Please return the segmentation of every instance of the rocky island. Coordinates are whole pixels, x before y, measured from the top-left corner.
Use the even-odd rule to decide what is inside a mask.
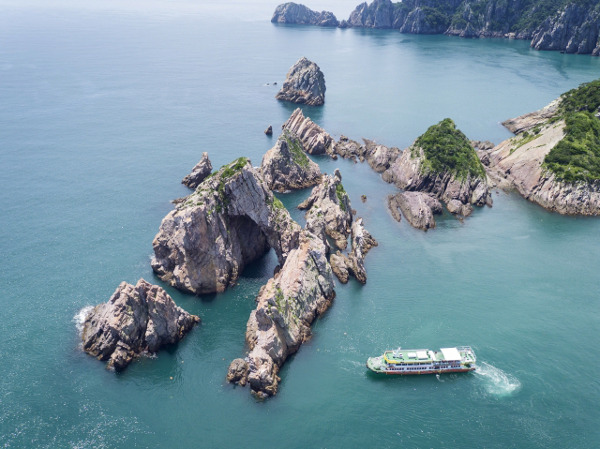
[[[155,353],[164,345],[177,343],[201,318],[189,314],[177,306],[164,289],[140,279],[135,286],[124,282],[120,284],[108,302],[94,307],[86,316],[82,333],[83,347],[84,351],[102,361],[107,361],[107,368],[121,371],[134,359],[144,353]]]
[[[416,191],[429,194],[443,202],[450,213],[466,217],[472,213],[473,205],[482,206],[492,202],[485,170],[469,140],[465,136],[455,125],[451,119],[446,119],[432,126],[395,160],[382,176],[385,181],[394,183],[398,188],[408,191]],[[437,203],[422,196],[402,195],[395,199],[402,210],[411,212],[405,214],[410,223],[421,229],[434,227],[432,216],[434,212],[439,211]],[[427,212],[426,208],[431,208],[431,213]],[[425,208],[425,213],[419,212]]]
[[[527,199],[549,210],[563,214],[578,215],[600,215],[600,118],[600,79],[583,85],[566,93],[541,110],[504,122],[508,129],[516,133],[515,137],[506,140],[491,150],[478,152],[490,176],[500,187],[515,189]]]
[[[304,57],[302,57],[292,66],[287,74],[281,90],[277,93],[276,98],[283,101],[288,101],[293,103],[304,104],[311,106],[316,106],[323,105],[325,100],[325,93],[326,89],[324,76],[318,65]]]
[[[445,34],[468,38],[485,37],[498,37],[531,40],[531,47],[540,50],[554,50],[570,53],[600,55],[600,6],[599,2],[572,0],[557,1],[553,0],[541,0],[533,2],[507,2],[500,0],[440,0],[436,1],[410,0],[395,2],[388,0],[374,0],[370,4],[366,2],[359,4],[351,13],[348,19],[337,23],[339,27],[394,29],[403,33],[418,34]],[[278,6],[272,20],[278,22],[316,25],[320,25],[325,19],[317,19],[320,14],[300,5],[286,3]],[[328,26],[335,26],[336,17],[329,13]]]
[[[300,24],[321,26],[328,27],[336,27],[340,24],[334,14],[328,11],[316,12],[303,5],[290,2],[277,6],[271,20],[272,23],[290,24]]]

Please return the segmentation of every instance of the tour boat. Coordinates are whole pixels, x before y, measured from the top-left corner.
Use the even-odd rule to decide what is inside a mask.
[[[475,371],[476,367],[476,357],[474,352],[470,346],[460,346],[458,347],[442,348],[438,351],[423,349],[400,349],[385,351],[383,355],[376,357],[370,357],[367,361],[367,368],[376,373],[399,375],[434,374]]]

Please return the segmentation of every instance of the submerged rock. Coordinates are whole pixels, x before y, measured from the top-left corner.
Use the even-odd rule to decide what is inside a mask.
[[[207,152],[204,152],[201,159],[192,170],[192,172],[183,178],[182,183],[188,187],[194,189],[212,172],[212,165],[209,159]]]
[[[352,216],[350,201],[341,182],[341,173],[336,168],[334,176],[324,175],[320,184],[314,187],[309,198],[297,207],[302,210],[307,210],[305,215],[306,219],[306,229],[311,232],[323,241],[328,247],[327,236],[331,238],[338,249],[346,249],[351,230]]]
[[[272,17],[271,23],[300,24],[321,26],[328,27],[336,27],[339,23],[334,14],[328,11],[322,11],[320,12],[314,11],[301,4],[297,4],[292,2],[282,4],[278,5]]]
[[[331,136],[309,118],[305,117],[301,109],[297,107],[288,119],[284,124],[282,128],[295,134],[302,142],[304,150],[309,154],[316,155],[330,153],[334,140]]]
[[[331,268],[326,258],[326,249],[321,240],[307,231],[302,231],[298,247],[291,251],[280,271],[261,288],[257,298],[257,307],[251,314],[247,324],[246,341],[250,351],[245,360],[235,359],[229,367],[228,380],[242,385],[249,382],[252,393],[261,399],[277,393],[279,381],[278,372],[287,357],[297,351],[301,344],[311,336],[310,325],[316,317],[327,310],[335,296],[333,278]]]
[[[324,104],[326,87],[324,76],[318,65],[302,56],[291,68],[288,73],[281,89],[276,96],[277,99],[290,102],[312,106],[318,106]]]
[[[200,319],[178,307],[164,289],[140,279],[135,286],[124,282],[120,284],[107,303],[98,305],[89,312],[85,320],[82,333],[83,349],[89,354],[103,361],[108,361],[107,368],[113,368],[118,371],[122,370],[135,358],[145,352],[153,353],[159,350],[162,346],[178,342]]]
[[[401,221],[401,217],[397,210],[400,209],[410,225],[418,229],[425,230],[435,228],[436,224],[434,217],[435,214],[441,214],[443,210],[442,205],[439,201],[428,194],[421,192],[402,192],[388,197],[388,206],[393,216],[397,221]]]
[[[151,262],[152,268],[161,279],[176,288],[194,294],[221,292],[236,282],[245,266],[262,255],[270,248],[274,249],[281,265],[285,262],[288,253],[297,246],[300,227],[291,217],[283,205],[273,194],[262,177],[246,158],[240,158],[225,166],[204,181],[199,187],[164,218],[153,242],[154,256]]]
[[[294,135],[285,129],[282,134],[278,139],[274,147],[269,150],[263,157],[260,170],[269,188],[281,192],[290,190],[307,188],[318,184],[321,178],[321,172],[319,166],[308,157],[304,152],[300,140]]]

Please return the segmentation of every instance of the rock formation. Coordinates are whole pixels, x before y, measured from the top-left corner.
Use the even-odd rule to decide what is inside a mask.
[[[331,152],[344,158],[362,162],[366,161],[377,173],[381,173],[388,169],[393,161],[397,158],[400,152],[399,148],[389,148],[383,145],[378,144],[371,140],[363,138],[364,146],[342,135],[337,143],[334,144]]]
[[[392,182],[401,189],[409,191],[417,191],[431,194],[445,203],[450,212],[458,215],[467,216],[472,212],[472,205],[482,206],[486,204],[491,205],[492,201],[485,170],[481,164],[474,149],[464,135],[458,130],[450,119],[446,119],[439,123],[429,128],[427,132],[416,140],[414,144],[403,152],[383,174],[383,179],[388,182]],[[443,140],[448,148],[441,148],[438,142]],[[405,210],[411,209],[406,202]],[[453,157],[452,162],[448,162],[448,157]],[[431,154],[427,158],[425,149]],[[404,202],[409,198],[403,198],[400,202]],[[443,151],[447,156],[440,157]]]
[[[272,17],[271,22],[275,23],[312,25],[328,27],[336,27],[339,23],[334,14],[328,11],[316,12],[301,4],[297,4],[292,2],[282,4],[278,5]]]
[[[411,226],[425,231],[432,228],[435,228],[436,224],[434,217],[435,214],[441,214],[443,211],[442,204],[435,198],[423,192],[412,192],[408,191],[388,196],[388,206],[393,216],[397,221],[401,221],[401,216],[398,210],[399,208]]]
[[[501,37],[531,40],[531,46],[539,50],[557,50],[569,53],[600,55],[600,5],[596,2],[582,2],[578,0],[566,0],[561,2],[515,1],[507,2],[503,0],[405,0],[394,3],[390,0],[374,0],[369,4],[365,2],[358,5],[346,20],[339,22],[341,28],[354,27],[395,29],[403,33],[418,34],[446,34],[468,38],[485,37]],[[316,19],[307,20],[299,18],[294,23],[312,24]],[[330,19],[327,23],[333,25],[334,21]]]
[[[350,235],[352,222],[352,213],[349,198],[342,185],[340,172],[336,168],[334,176],[324,175],[320,184],[314,187],[309,198],[299,205],[298,208],[307,211],[305,215],[306,219],[306,229],[322,240],[328,248],[327,236],[331,238],[338,249],[345,249],[347,246],[348,236]]]
[[[191,173],[187,175],[183,178],[182,183],[188,187],[194,189],[212,172],[212,165],[209,159],[207,152],[204,152],[201,159],[196,166],[194,166]]]
[[[342,283],[347,283],[350,275],[354,276],[360,283],[365,284],[367,280],[367,275],[364,263],[364,259],[369,250],[373,247],[379,244],[364,227],[362,218],[358,218],[352,223],[351,232],[352,241],[350,253],[347,256],[339,251],[330,255],[330,262],[333,272]]]
[[[309,118],[305,117],[301,109],[297,107],[288,119],[284,124],[282,128],[291,132],[297,136],[301,141],[306,152],[313,155],[318,155],[327,153],[331,153],[334,140],[331,136]]]
[[[279,259],[280,265],[284,263],[289,252],[297,246],[300,227],[291,218],[287,210],[273,194],[262,177],[246,158],[239,158],[204,180],[194,193],[185,198],[163,220],[153,242],[154,254],[151,264],[153,269],[162,280],[183,291],[195,294],[221,292],[236,281],[245,266],[266,252],[269,247],[274,249]]]
[[[278,372],[287,357],[297,351],[300,345],[311,336],[310,324],[329,307],[335,295],[333,278],[331,268],[326,258],[326,249],[321,240],[307,231],[302,231],[298,247],[290,252],[280,271],[262,287],[257,298],[257,307],[251,314],[247,324],[246,341],[250,352],[246,359],[236,359],[231,363],[227,377],[229,381],[244,385],[249,382],[252,393],[261,399],[276,394],[279,381]]]
[[[285,101],[312,106],[316,106],[323,105],[325,100],[325,93],[326,89],[324,76],[318,65],[302,56],[290,69],[283,84],[282,89],[276,94],[276,99]]]
[[[293,134],[285,129],[282,134],[278,139],[274,147],[269,150],[263,157],[260,170],[269,188],[280,192],[295,189],[301,189],[313,186],[319,183],[321,176],[320,167],[308,157],[304,152],[300,140]]]
[[[200,321],[199,317],[189,314],[177,306],[164,289],[140,279],[135,286],[124,282],[121,283],[107,303],[101,304],[92,309],[86,317],[82,332],[83,348],[87,353],[103,361],[108,361],[107,367],[121,372],[134,358],[143,353],[153,353],[159,350],[162,346],[178,342],[194,325]]]
[[[267,129],[264,132],[267,136],[271,136],[273,134],[273,130],[271,125],[269,125]]]
[[[488,173],[500,188],[515,189],[525,198],[547,209],[561,214],[580,215],[600,215],[600,182],[577,182],[571,183],[557,179],[556,175],[544,167],[545,158],[550,152],[565,136],[565,120],[548,120],[548,110],[557,111],[556,101],[541,110],[508,121],[510,128],[520,131],[518,135],[499,144],[487,153]],[[534,132],[523,131],[535,128]]]

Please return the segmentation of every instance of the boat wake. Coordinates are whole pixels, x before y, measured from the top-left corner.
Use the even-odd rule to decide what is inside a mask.
[[[520,381],[515,377],[502,371],[502,370],[484,362],[482,362],[474,373],[477,377],[483,381],[485,390],[490,394],[497,396],[508,396],[518,391],[521,387]]]
[[[85,320],[87,315],[93,308],[93,306],[87,306],[83,308],[73,317],[72,321],[74,322],[77,329],[80,335],[82,333]]]

